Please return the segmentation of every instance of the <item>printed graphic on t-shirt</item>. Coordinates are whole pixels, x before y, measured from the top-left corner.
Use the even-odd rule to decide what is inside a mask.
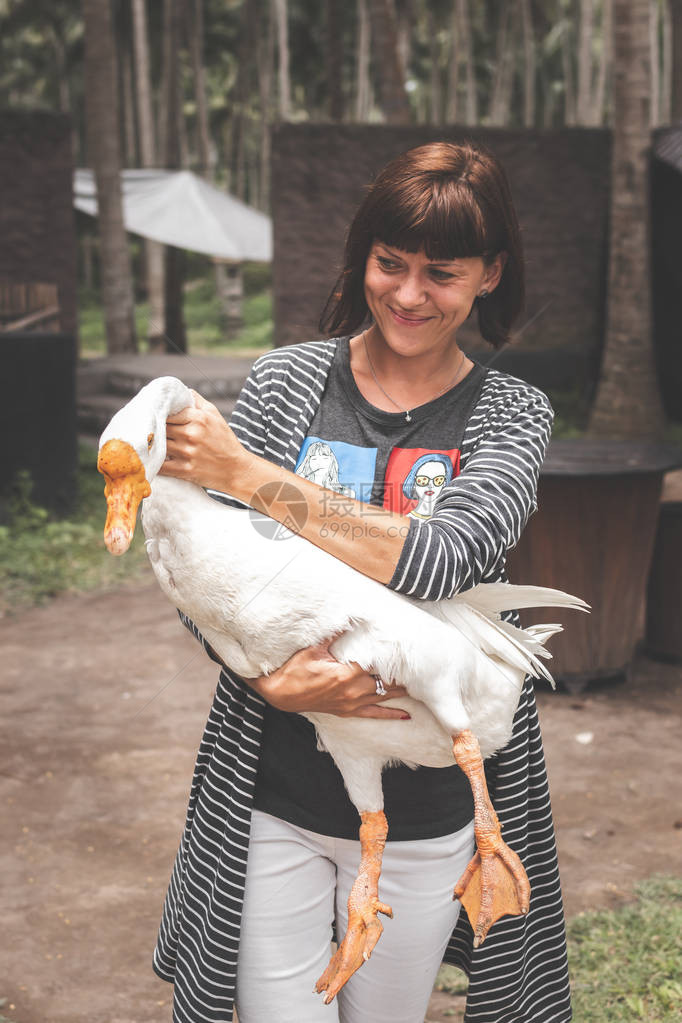
[[[442,490],[460,471],[460,449],[407,448],[395,447],[390,451],[383,486],[383,508],[420,519],[428,519],[433,513],[437,499]],[[376,483],[380,486],[381,481],[375,481],[377,449],[335,440],[326,440],[314,435],[306,438],[301,448],[295,472],[339,496],[333,500],[349,498],[369,503]]]
[[[419,519],[429,519],[433,513],[436,501],[443,488],[460,472],[460,453],[458,449],[400,448],[394,447],[389,455],[384,484],[384,508]]]
[[[355,445],[340,441],[326,440],[313,436],[307,436],[301,448],[295,472],[299,475],[316,483],[344,497],[354,498],[364,502],[370,502],[376,466],[377,449]]]

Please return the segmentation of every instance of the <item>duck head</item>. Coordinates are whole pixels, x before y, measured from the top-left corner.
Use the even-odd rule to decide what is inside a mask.
[[[107,516],[104,531],[104,542],[111,554],[120,555],[126,552],[134,534],[137,512],[140,502],[151,494],[151,484],[166,458],[166,418],[194,403],[191,392],[179,379],[172,377],[159,377],[143,387],[137,395],[115,415],[101,436],[97,466],[105,479],[104,493],[107,501]]]

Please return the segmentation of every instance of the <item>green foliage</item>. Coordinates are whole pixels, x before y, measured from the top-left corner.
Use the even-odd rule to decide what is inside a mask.
[[[245,264],[244,279],[243,328],[229,337],[227,333],[213,275],[191,281],[186,287],[184,298],[184,312],[190,354],[226,354],[243,349],[269,349],[273,343],[272,298],[270,290],[271,270],[267,265]],[[82,354],[87,357],[106,354],[105,332],[102,307],[96,294],[83,289],[79,292],[79,335]],[[144,350],[149,308],[147,303],[139,302],[136,306],[136,327],[140,350]]]
[[[78,512],[69,518],[58,519],[32,501],[30,475],[25,472],[18,473],[9,497],[7,522],[0,527],[0,615],[44,600],[64,591],[84,590],[117,584],[149,571],[141,530],[137,531],[129,552],[122,559],[111,556],[103,544],[103,527],[106,515],[102,478],[96,469],[96,451],[84,446],[80,450]]]
[[[682,1017],[682,878],[654,877],[635,886],[636,901],[611,912],[606,911],[585,913],[573,920],[569,928],[569,961],[573,985],[574,1014],[576,1019],[599,1023],[632,1023],[637,1020],[653,1023],[677,1023]]]
[[[586,429],[589,410],[589,404],[585,390],[577,385],[571,388],[548,390],[548,395],[555,412],[552,436],[556,439],[572,438],[581,436]]]

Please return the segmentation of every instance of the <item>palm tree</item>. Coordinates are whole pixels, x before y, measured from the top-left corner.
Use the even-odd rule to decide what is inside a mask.
[[[288,9],[287,0],[273,0],[273,6],[276,24],[278,49],[279,113],[280,120],[287,121],[291,118],[290,52],[288,28]]]
[[[369,0],[369,9],[371,33],[377,59],[376,64],[381,104],[386,120],[390,123],[409,123],[411,118],[406,89],[406,72],[400,53],[396,12],[393,0]]]
[[[109,354],[138,351],[135,332],[133,291],[128,244],[123,222],[120,177],[121,167],[115,50],[109,0],[84,0],[86,128],[89,157],[96,179],[99,215],[102,292]]]
[[[651,123],[650,100],[651,72],[650,67],[649,0],[613,0],[613,97],[614,113],[610,226],[610,248],[605,346],[597,394],[590,421],[590,434],[618,438],[655,438],[662,432],[664,420],[656,375],[653,347],[649,251],[650,246],[648,169]]]
[[[145,0],[132,0],[134,57],[137,110],[141,162],[143,167],[150,168],[157,166],[152,95],[151,77],[146,5]],[[151,350],[163,349],[164,321],[164,285],[163,281],[164,261],[163,245],[146,239],[145,244],[146,279],[149,303],[148,342]]]
[[[164,0],[163,11],[163,74],[165,127],[164,138],[164,163],[166,168],[172,170],[180,169],[181,161],[180,119],[182,115],[180,96],[179,53],[181,34],[181,9],[180,0]],[[168,244],[165,248],[164,310],[165,344],[167,352],[180,354],[187,351],[187,341],[183,313],[184,252]]]

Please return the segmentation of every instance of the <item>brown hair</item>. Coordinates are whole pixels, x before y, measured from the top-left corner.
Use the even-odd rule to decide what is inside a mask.
[[[480,334],[496,348],[509,341],[511,328],[524,305],[524,269],[520,232],[505,171],[495,157],[479,143],[436,142],[409,150],[388,163],[370,187],[351,224],[346,241],[344,270],[328,299],[320,321],[320,330],[330,334],[354,333],[369,316],[364,291],[365,266],[372,244],[377,241],[407,252],[425,251],[427,258],[438,261],[480,256],[488,265],[500,252],[507,255],[500,283],[490,295],[477,301]]]

